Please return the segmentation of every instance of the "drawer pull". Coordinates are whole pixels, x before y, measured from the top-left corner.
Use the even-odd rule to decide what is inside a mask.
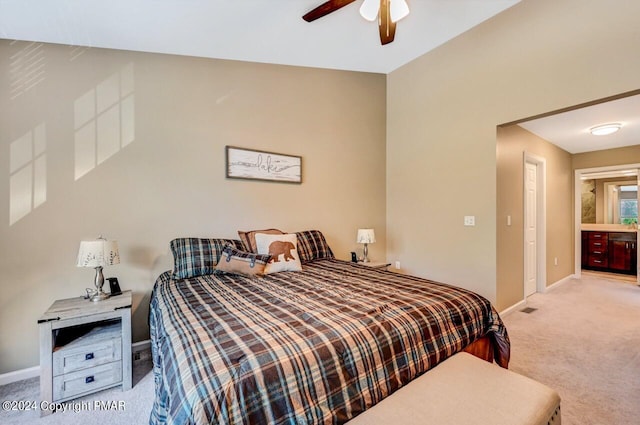
[[[89,376],[85,378],[85,383],[88,384],[94,382],[94,376]]]
[[[87,353],[85,356],[85,360],[90,360],[94,358],[94,353]]]
[[[601,235],[599,234],[594,234],[593,237],[596,238],[601,238]]]
[[[603,252],[597,251],[593,251],[593,254],[600,254]]]
[[[593,243],[594,246],[601,246],[601,243]]]
[[[600,260],[593,260],[595,264],[596,263],[602,263],[602,261]]]

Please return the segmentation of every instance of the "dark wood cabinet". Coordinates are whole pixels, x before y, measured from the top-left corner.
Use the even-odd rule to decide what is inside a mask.
[[[589,253],[588,244],[588,232],[582,230],[581,235],[582,239],[581,248],[581,263],[583,267],[587,265],[588,263],[588,251]]]
[[[619,241],[610,241],[610,256],[611,254],[610,268],[620,270],[628,271],[630,268],[629,242]]]
[[[637,237],[636,232],[616,232],[582,231],[582,267],[586,269],[598,270],[629,274],[637,274]]]
[[[636,233],[610,233],[609,238],[609,267],[614,270],[629,273],[635,273],[637,253],[636,244]]]
[[[609,263],[608,250],[608,232],[588,232],[588,255],[587,262],[588,266],[596,268],[607,268]]]

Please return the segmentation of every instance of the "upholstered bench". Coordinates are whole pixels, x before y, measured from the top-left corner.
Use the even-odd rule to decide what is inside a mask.
[[[463,352],[456,354],[394,393],[371,408],[349,421],[347,425],[557,425],[561,425],[560,398],[557,392],[540,383]]]

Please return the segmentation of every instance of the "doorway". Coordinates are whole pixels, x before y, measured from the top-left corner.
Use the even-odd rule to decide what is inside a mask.
[[[574,182],[575,182],[574,196],[575,202],[574,210],[575,214],[575,274],[579,279],[582,273],[583,255],[583,244],[582,231],[584,226],[582,222],[582,183],[585,178],[592,178],[595,176],[599,178],[611,178],[632,173],[636,177],[634,182],[637,187],[640,180],[640,164],[624,164],[622,165],[592,168],[575,170]],[[640,251],[637,247],[640,240],[638,236],[638,232],[635,232],[631,245],[623,242],[621,246],[624,246],[626,251],[631,246],[634,257],[636,279],[636,283],[640,286],[640,275],[638,272],[638,265],[640,265]],[[614,217],[618,217],[615,222],[608,222],[599,226],[603,229],[616,232],[621,232],[621,227],[627,227],[622,224],[624,218],[620,213],[616,214],[612,213],[610,215]],[[635,215],[636,219],[635,226],[637,230],[637,218],[640,213],[640,191],[636,190]],[[604,204],[602,210],[614,210],[619,209],[619,205],[613,205],[609,206]],[[611,248],[616,249],[615,242],[610,242]],[[605,198],[610,199],[609,195]],[[614,199],[618,199],[617,195]]]

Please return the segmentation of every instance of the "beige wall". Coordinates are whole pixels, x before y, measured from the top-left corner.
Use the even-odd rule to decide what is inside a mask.
[[[621,148],[574,154],[572,160],[572,165],[574,170],[608,166],[613,166],[629,164],[640,164],[640,140],[638,145]]]
[[[18,59],[28,43],[0,41],[0,173],[3,183],[0,188],[0,373],[38,365],[38,338],[36,320],[55,299],[78,296],[92,283],[94,270],[75,268],[79,240],[103,235],[119,241],[122,263],[105,269],[106,276],[117,276],[123,288],[134,290],[134,341],[148,338],[147,311],[150,292],[157,275],[173,266],[168,244],[175,236],[236,237],[236,230],[275,227],[290,231],[316,228],[323,231],[339,259],[349,259],[349,251],[362,248],[355,241],[357,227],[374,227],[378,243],[371,245],[371,258],[382,259],[385,252],[385,123],[386,81],[383,75],[300,68],[97,49],[75,50],[68,46],[42,45],[43,81],[27,81]],[[229,180],[225,179],[224,145],[235,145],[303,156],[303,185]],[[99,148],[105,158],[103,140],[115,140],[114,154],[76,180],[76,166],[87,163],[86,158],[76,161],[75,137],[88,137],[76,123],[95,120],[93,92],[98,91],[97,105],[116,103],[98,116]],[[45,155],[46,200],[42,202],[41,178],[27,183],[36,193],[36,201],[27,195],[27,215],[12,223],[11,211],[22,201],[9,187],[21,179],[21,160],[10,160],[11,144],[17,149],[30,155],[27,168]],[[28,146],[37,145],[35,152],[23,149],[25,134]]]
[[[497,308],[504,308],[515,304],[523,299],[524,262],[523,217],[523,153],[532,154],[545,159],[546,167],[546,284],[550,285],[573,273],[574,256],[573,245],[573,180],[570,154],[545,140],[516,125],[505,127],[499,127],[497,133],[497,213],[496,217],[497,235]],[[507,215],[511,216],[511,226],[507,225]],[[559,259],[556,266],[554,258]]]
[[[400,260],[408,272],[460,285],[475,290],[496,302],[496,125],[640,88],[640,56],[636,53],[640,41],[636,20],[640,13],[640,2],[617,2],[615,8],[600,0],[570,0],[554,1],[524,0],[513,7],[388,75],[387,96],[387,260]],[[463,215],[475,215],[477,226],[463,227]]]

